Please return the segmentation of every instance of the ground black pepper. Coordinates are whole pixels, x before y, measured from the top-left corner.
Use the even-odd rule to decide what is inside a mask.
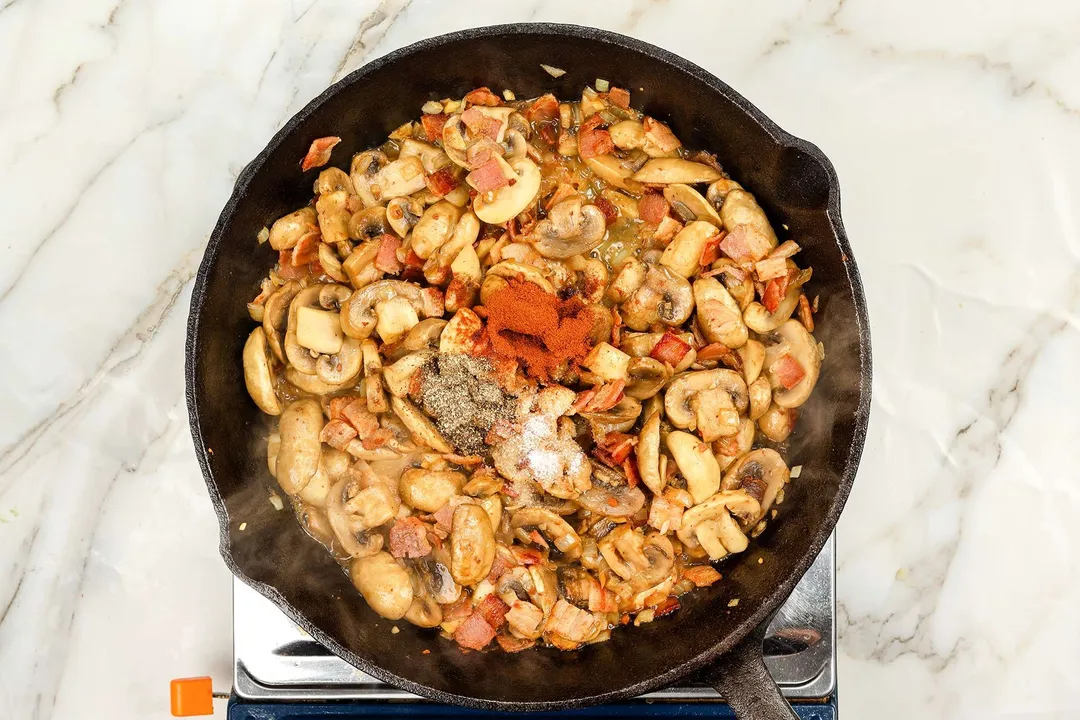
[[[513,398],[504,393],[494,379],[492,365],[488,360],[460,354],[442,354],[435,357],[420,369],[418,402],[426,413],[432,417],[440,431],[454,446],[459,453],[465,455],[483,455],[486,451],[484,439],[496,419],[510,419],[512,412]]]

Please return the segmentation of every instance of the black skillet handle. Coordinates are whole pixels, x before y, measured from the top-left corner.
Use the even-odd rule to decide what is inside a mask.
[[[719,658],[706,675],[707,679],[725,699],[739,720],[798,720],[798,716],[785,699],[766,668],[762,652],[762,645],[770,620],[766,620],[740,643]]]

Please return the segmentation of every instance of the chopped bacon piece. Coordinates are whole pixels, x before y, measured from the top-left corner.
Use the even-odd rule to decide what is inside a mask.
[[[808,331],[812,333],[815,327],[810,304],[804,292],[799,297],[798,313],[799,319]]]
[[[588,159],[610,153],[615,149],[609,130],[601,128],[604,119],[597,113],[580,125],[577,138],[578,144],[578,154],[583,159]]]
[[[646,116],[643,120],[643,127],[646,138],[649,142],[663,152],[669,152],[675,150],[681,146],[681,142],[679,140],[665,123],[659,121],[651,117]]]
[[[553,94],[549,93],[538,97],[523,113],[526,119],[530,122],[544,122],[552,120],[558,117],[559,113],[559,102]]]
[[[558,140],[559,133],[557,124],[548,122],[539,126],[538,133],[543,141],[549,146],[555,145]]]
[[[621,346],[621,336],[624,323],[617,307],[613,307],[611,311],[612,317],[612,337],[611,344],[616,347]]]
[[[397,252],[401,245],[401,239],[395,235],[389,234],[383,234],[380,239],[380,243],[377,255],[373,265],[378,269],[389,274],[395,274],[400,273],[404,266],[397,258]]]
[[[665,332],[649,354],[650,357],[670,365],[674,368],[679,364],[692,347],[670,330]]]
[[[501,105],[502,103],[501,99],[493,93],[485,86],[470,91],[464,98],[465,102],[477,105],[483,105],[493,107]]]
[[[619,403],[624,398],[625,380],[616,380],[579,393],[571,409],[577,412],[602,412],[610,409]]]
[[[560,182],[554,192],[548,200],[545,209],[549,209],[559,203],[577,194],[577,189],[569,183]]]
[[[319,232],[311,232],[300,238],[292,249],[291,264],[296,267],[307,265],[317,259],[319,250],[320,236]]]
[[[720,245],[723,239],[726,235],[726,231],[722,231],[707,240],[702,252],[699,264],[704,267],[708,267],[720,257]]]
[[[445,166],[425,177],[425,182],[428,189],[435,197],[442,198],[460,185],[460,180],[455,176],[453,171],[450,166]]]
[[[374,433],[379,429],[378,419],[376,415],[368,410],[366,399],[357,397],[350,400],[353,400],[342,409],[341,418],[351,425],[361,437]]]
[[[530,635],[537,634],[544,619],[544,612],[537,606],[529,602],[516,600],[506,614],[506,620],[511,630],[523,635]]]
[[[367,450],[373,450],[383,446],[393,438],[393,433],[387,428],[381,428],[373,433],[365,437],[360,438],[363,447]]]
[[[466,177],[466,182],[481,193],[497,190],[510,184],[499,163],[493,158],[469,173]]]
[[[537,545],[545,549],[549,549],[549,545],[546,539],[540,534],[538,530],[534,529],[529,532],[529,538]]]
[[[654,617],[657,618],[670,614],[676,611],[680,608],[680,604],[677,598],[673,597],[668,597],[655,607]]]
[[[781,257],[769,257],[757,262],[754,267],[758,281],[766,281],[780,277],[788,273],[787,263],[785,258]]]
[[[322,166],[328,163],[330,159],[332,150],[337,144],[341,142],[341,137],[330,137],[317,138],[312,142],[308,151],[302,160],[301,165],[302,172],[313,168]]]
[[[509,653],[514,653],[529,649],[535,646],[536,640],[523,639],[509,634],[504,633],[497,635],[496,640],[503,651]]]
[[[784,388],[789,390],[794,387],[806,376],[806,372],[798,360],[794,358],[791,354],[785,354],[776,361],[770,366],[770,372],[774,375]]]
[[[666,199],[659,193],[650,191],[643,194],[638,202],[638,208],[639,218],[644,222],[649,224],[658,225],[669,214],[670,206]]]
[[[619,467],[629,456],[637,442],[636,436],[618,432],[608,432],[597,444],[594,449],[594,453],[599,459],[612,467]]]
[[[700,348],[697,352],[696,360],[701,361],[709,361],[722,359],[731,354],[731,349],[721,343],[713,343]]]
[[[334,448],[341,450],[345,448],[351,440],[358,436],[356,430],[349,424],[343,420],[333,419],[325,424],[320,434],[320,440]]]
[[[697,587],[707,587],[722,579],[721,575],[714,567],[707,565],[695,565],[682,568],[681,573],[681,577],[690,581]]]
[[[766,284],[764,293],[762,295],[762,303],[769,312],[775,312],[786,294],[789,281],[790,275],[784,275],[784,276],[770,280]]]
[[[497,552],[494,559],[487,578],[491,583],[496,583],[502,575],[510,569],[516,566],[512,553]]]
[[[496,632],[481,614],[473,612],[456,630],[453,635],[455,641],[463,647],[475,650],[482,650],[495,638]]]
[[[470,108],[461,114],[461,120],[467,127],[474,137],[478,137],[485,136],[494,141],[498,141],[499,132],[502,128],[502,123],[498,120],[487,115],[475,108]]]
[[[588,610],[595,613],[606,613],[618,611],[618,603],[615,594],[611,591],[601,587],[599,583],[595,583],[590,586],[588,602]]]
[[[466,163],[470,169],[475,169],[483,165],[496,156],[503,156],[505,152],[501,145],[488,137],[482,137],[466,149]]]
[[[738,226],[735,231],[728,233],[723,239],[720,244],[720,248],[724,254],[738,262],[740,262],[749,257],[750,253],[748,244],[746,240],[746,235]]]
[[[629,109],[630,99],[630,94],[628,90],[616,87],[611,87],[608,93],[608,98],[611,102],[613,104],[623,109]]]
[[[441,141],[444,126],[449,119],[449,115],[442,113],[437,114],[425,114],[421,116],[421,122],[428,140],[431,142]]]
[[[416,517],[399,518],[391,528],[388,535],[390,551],[395,558],[418,558],[426,556],[431,552],[432,548],[427,538],[427,526]]]
[[[771,248],[770,240],[759,230],[749,225],[738,225],[730,231],[721,243],[720,248],[727,256],[739,262],[752,260],[756,262],[767,256]]]
[[[684,227],[683,223],[670,216],[665,216],[661,221],[653,235],[654,240],[665,245],[669,243]]]
[[[518,564],[526,566],[541,564],[544,559],[543,554],[533,548],[528,548],[518,545],[514,545],[510,548]]]
[[[279,252],[279,262],[278,275],[284,280],[299,280],[309,275],[309,266],[303,266],[297,267],[292,265],[291,260],[291,250],[284,250]]]
[[[486,596],[475,608],[475,612],[480,613],[489,625],[497,630],[505,623],[505,616],[510,608],[507,604],[493,593]]]
[[[408,268],[424,268],[425,260],[417,255],[414,250],[410,247],[409,251],[405,259],[405,266]]]
[[[443,608],[443,617],[444,621],[459,621],[464,619],[473,614],[473,608],[471,600],[467,594],[462,593],[458,600],[452,604]]]
[[[632,488],[637,486],[641,481],[636,459],[636,453],[629,457],[623,461],[621,466],[626,477],[628,486]]]
[[[440,528],[445,529],[448,533],[452,527],[452,520],[455,507],[448,503],[430,516]]]
[[[612,202],[603,197],[595,197],[592,203],[604,214],[605,220],[607,226],[614,224],[618,217],[618,210]]]
[[[560,598],[553,608],[545,625],[545,631],[552,634],[557,635],[573,643],[583,643],[594,638],[600,628],[601,623],[600,619],[590,613],[575,606]]]

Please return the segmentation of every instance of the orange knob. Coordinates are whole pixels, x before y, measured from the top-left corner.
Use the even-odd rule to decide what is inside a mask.
[[[204,716],[213,714],[213,700],[212,679],[208,677],[198,677],[173,679],[170,684],[171,704],[171,714],[176,717]]]

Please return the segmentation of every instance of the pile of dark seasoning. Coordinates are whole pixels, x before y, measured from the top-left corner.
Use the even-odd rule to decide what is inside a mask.
[[[460,354],[441,354],[434,357],[420,370],[418,402],[426,413],[434,419],[436,425],[447,440],[463,455],[483,455],[487,449],[483,439],[497,419],[511,419],[514,398],[504,393],[494,379],[492,365],[488,360]]]

